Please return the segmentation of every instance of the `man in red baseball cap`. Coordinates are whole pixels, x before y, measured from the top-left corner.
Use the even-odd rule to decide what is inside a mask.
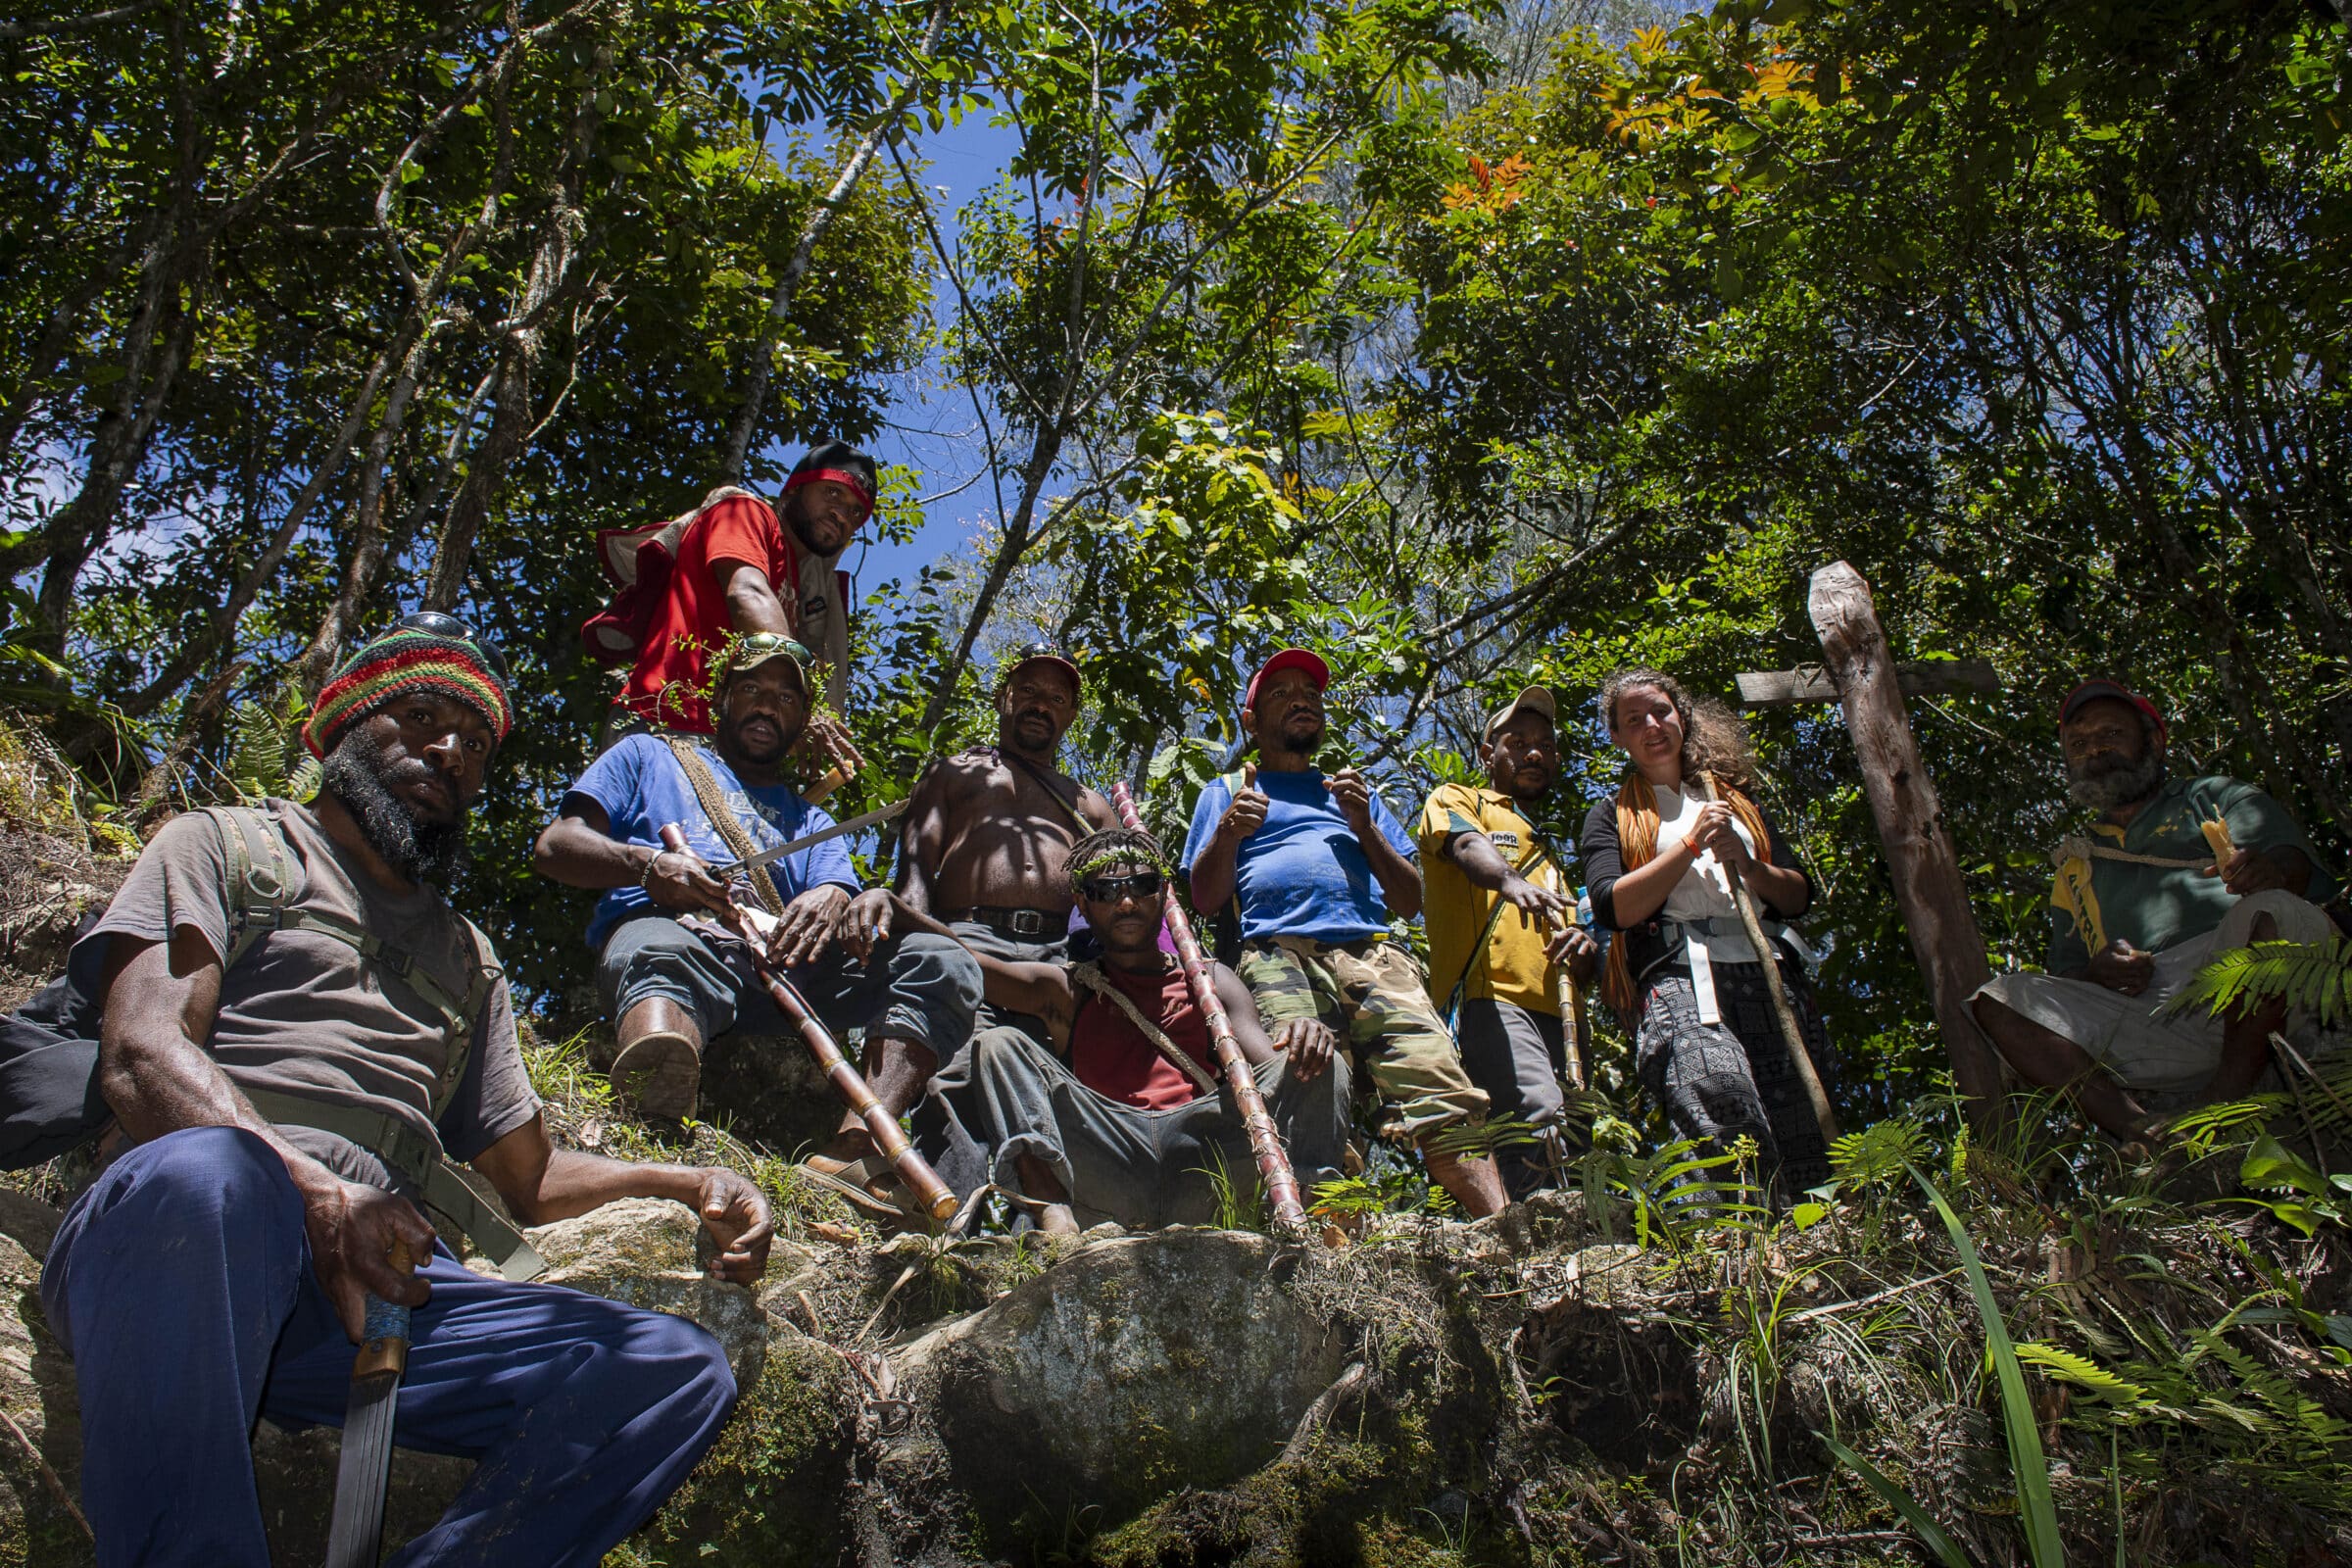
[[[1410,953],[1389,939],[1391,912],[1409,919],[1420,912],[1424,893],[1412,839],[1359,772],[1348,766],[1326,777],[1311,760],[1325,739],[1326,662],[1308,650],[1289,648],[1267,660],[1249,682],[1241,722],[1258,750],[1258,762],[1203,787],[1182,859],[1198,908],[1237,904],[1244,942],[1236,971],[1249,987],[1269,1031],[1303,1019],[1320,1019],[1346,1040],[1353,1067],[1378,1089],[1389,1128],[1419,1146],[1431,1176],[1474,1218],[1498,1211],[1507,1198],[1492,1156],[1463,1154],[1446,1131],[1484,1122],[1490,1097],[1471,1082]]]
[[[2282,1009],[2269,1006],[2225,1019],[2203,1010],[2173,1011],[2167,1004],[2221,952],[2264,940],[2317,941],[2331,928],[2318,905],[2337,889],[2305,834],[2278,803],[2253,786],[2224,776],[2170,777],[2166,718],[2156,704],[2113,679],[2090,679],[2074,686],[2058,706],[2060,743],[2073,795],[2098,816],[2056,849],[2047,973],[2004,973],[1978,991],[1973,1013],[2019,1075],[2036,1087],[2064,1089],[2097,1125],[2123,1139],[2157,1134],[2164,1118],[2198,1104],[2250,1093],[2270,1069],[2268,1036],[2288,1022]]]

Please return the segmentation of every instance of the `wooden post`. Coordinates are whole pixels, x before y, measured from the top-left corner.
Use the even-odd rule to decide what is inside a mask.
[[[1921,760],[1886,638],[1879,621],[1869,584],[1842,560],[1820,569],[1811,579],[1809,609],[1846,722],[1890,868],[1895,895],[1952,1060],[1956,1085],[1969,1102],[1972,1119],[1998,1118],[2003,1102],[2003,1074],[1997,1054],[1976,1024],[1967,1003],[1991,972],[1934,785]]]

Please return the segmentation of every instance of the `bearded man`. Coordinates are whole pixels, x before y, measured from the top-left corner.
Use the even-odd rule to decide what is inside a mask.
[[[771,1219],[758,1189],[733,1171],[621,1161],[553,1147],[521,1060],[506,983],[492,949],[430,885],[460,863],[468,812],[512,719],[504,664],[495,648],[450,616],[426,612],[361,648],[321,692],[304,738],[325,765],[317,802],[186,813],[159,832],[74,957],[100,970],[97,1082],[117,1121],[112,1159],[63,1219],[40,1283],[47,1322],[74,1361],[84,1446],[80,1491],[101,1564],[265,1564],[270,1560],[249,1445],[258,1415],[291,1426],[341,1425],[368,1295],[414,1307],[397,1428],[403,1444],[478,1459],[472,1478],[438,1523],[392,1558],[394,1564],[595,1563],[661,1505],[717,1435],[737,1393],[718,1343],[691,1322],[560,1288],[519,1282],[538,1266],[523,1240],[448,1166],[466,1161],[524,1225],[542,1225],[624,1198],[669,1199],[693,1207],[717,1246],[712,1274],[751,1285],[764,1268]],[[474,1274],[439,1239],[420,1202],[506,1257],[507,1278]]]
[[[2111,680],[2093,679],[2077,686],[2060,705],[2060,739],[2074,797],[2098,814],[2085,834],[2068,839],[2056,850],[2047,973],[2015,972],[1995,977],[1971,1000],[1974,1014],[2011,1065],[2030,1085],[2065,1091],[2094,1123],[2119,1139],[2145,1140],[2159,1133],[2165,1116],[2254,1091],[2270,1069],[2268,1037],[2287,1022],[2282,1005],[2257,1007],[2227,1016],[2167,1006],[2220,953],[2264,941],[2317,942],[2332,928],[2319,907],[2337,888],[2307,837],[2278,803],[2251,785],[2222,776],[2169,777],[2166,719],[2153,703]]]

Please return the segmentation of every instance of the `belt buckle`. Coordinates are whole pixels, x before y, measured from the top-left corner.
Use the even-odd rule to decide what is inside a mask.
[[[1017,908],[1010,911],[1006,926],[1010,933],[1019,936],[1039,936],[1045,934],[1047,926],[1046,917],[1042,911],[1028,908]]]

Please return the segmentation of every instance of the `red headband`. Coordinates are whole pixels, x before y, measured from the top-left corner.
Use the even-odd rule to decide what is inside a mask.
[[[814,468],[797,471],[789,477],[785,489],[786,493],[809,483],[828,480],[843,484],[856,494],[866,511],[870,514],[873,505],[872,497],[861,477],[851,471],[832,468]]]

